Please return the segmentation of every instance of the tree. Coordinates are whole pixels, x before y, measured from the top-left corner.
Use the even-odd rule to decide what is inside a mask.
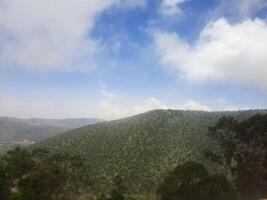
[[[216,200],[233,200],[235,196],[234,195],[234,191],[231,186],[226,179],[222,177],[217,175],[211,176],[207,171],[204,166],[198,163],[190,161],[178,166],[166,176],[163,182],[159,187],[157,192],[160,194],[162,200],[205,200],[209,199]]]
[[[83,160],[79,157],[56,153],[49,152],[41,149],[37,149],[31,152],[17,148],[11,151],[10,151],[0,159],[0,200],[58,200],[62,199],[66,200],[71,199],[76,199],[77,195],[79,195],[79,191],[84,188],[88,187],[89,181],[90,180],[84,171]]]
[[[0,160],[0,199],[7,199],[8,195],[8,191],[10,190],[10,184],[5,172],[5,167],[4,163]]]
[[[203,181],[201,188],[201,192],[203,197],[203,200],[231,200],[236,199],[236,193],[234,189],[231,184],[230,185],[228,181],[225,176],[219,175],[210,175],[207,179]]]
[[[222,160],[226,163],[232,173],[234,182],[241,196],[241,200],[258,200],[261,195],[261,189],[266,184],[267,166],[267,115],[258,115],[253,116],[250,118],[243,121],[238,121],[231,117],[225,117],[220,119],[215,126],[210,128],[209,136],[218,143],[222,153],[221,155]],[[221,156],[210,154],[213,158],[217,158]]]
[[[112,191],[111,192],[111,200],[124,200],[125,198],[124,196],[125,188],[123,184],[123,179],[118,175],[117,175],[114,180],[114,187]]]

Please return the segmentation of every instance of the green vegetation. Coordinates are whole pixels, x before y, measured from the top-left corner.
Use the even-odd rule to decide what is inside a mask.
[[[18,148],[8,152],[0,160],[0,200],[62,200],[82,199],[113,200],[127,200],[142,199],[131,196],[125,194],[126,190],[123,179],[117,174],[110,184],[112,188],[109,195],[94,190],[93,184],[91,177],[87,172],[90,167],[85,165],[82,158],[63,154],[53,153],[40,149],[36,149],[33,151],[22,150]],[[169,173],[160,186],[158,190],[162,200],[173,200],[177,199],[182,200],[205,200],[209,199],[216,200],[233,200],[235,196],[234,190],[224,177],[217,175],[209,175],[205,168],[200,164],[193,162],[188,162],[177,167]]]
[[[118,175],[117,175],[114,180],[113,183],[114,187],[112,191],[111,190],[111,195],[110,200],[124,200],[125,198],[124,194],[125,192],[125,187],[123,183],[123,179]]]
[[[37,149],[31,152],[17,148],[9,152],[1,158],[0,167],[0,200],[61,200],[59,199],[69,200],[76,199],[82,192],[90,193],[89,187],[90,183],[90,179],[85,172],[86,167],[83,161],[80,157],[78,157],[60,154],[50,153],[45,150]]]
[[[236,199],[235,191],[233,187],[228,182],[226,178],[220,175],[214,174],[216,175],[210,175],[203,165],[192,161],[178,166],[166,176],[163,182],[158,189],[158,192],[161,197],[161,200],[232,200]]]
[[[42,149],[36,149],[32,151],[23,150],[18,147],[13,150],[9,151],[3,156],[0,159],[0,199],[3,200],[71,200],[75,199],[77,200],[92,199],[115,200],[125,200],[125,188],[123,184],[123,180],[118,174],[111,183],[113,189],[111,190],[109,195],[103,193],[99,196],[99,192],[94,190],[93,183],[91,177],[92,175],[86,172],[91,170],[90,166],[86,165],[83,158],[76,156],[71,156],[66,154],[52,153]]]
[[[210,135],[218,144],[220,148],[219,154],[210,153],[210,158],[222,158],[215,160],[226,164],[231,171],[235,185],[243,200],[258,200],[265,193],[266,195],[267,177],[267,114],[263,115],[256,115],[244,121],[239,121],[231,117],[225,117],[219,120],[217,124],[214,127],[210,128]]]
[[[49,139],[34,146],[37,147],[46,148],[52,151],[67,153],[71,155],[80,155],[86,158],[87,162],[93,167],[91,172],[94,176],[96,187],[99,191],[110,191],[110,181],[118,174],[125,178],[124,182],[127,187],[127,192],[141,194],[154,193],[165,175],[176,166],[191,160],[199,162],[205,165],[210,170],[216,170],[219,172],[225,172],[225,166],[218,166],[212,162],[208,162],[206,157],[203,152],[210,150],[214,152],[219,151],[218,146],[208,135],[208,127],[213,126],[221,117],[230,115],[240,119],[245,119],[256,113],[265,112],[265,111],[220,112],[209,112],[162,110],[156,110],[132,117],[124,119],[101,123],[73,130],[55,137]]]
[[[0,159],[0,199],[9,200],[43,200],[71,199],[84,200],[94,199],[101,200],[128,200],[141,199],[186,200],[257,200],[264,197],[267,191],[267,115],[262,111],[256,115],[253,111],[226,113],[218,113],[175,111],[154,111],[122,120],[102,123],[78,129],[47,140],[33,147],[31,151],[17,148],[9,152]],[[44,145],[48,150],[36,148]]]

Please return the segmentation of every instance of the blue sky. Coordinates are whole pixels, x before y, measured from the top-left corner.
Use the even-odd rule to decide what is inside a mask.
[[[22,8],[20,0],[0,0],[0,116],[61,118],[74,117],[95,117],[107,119],[114,119],[128,116],[154,109],[185,109],[214,111],[219,110],[234,110],[267,107],[267,3],[263,0],[111,0],[25,0]]]

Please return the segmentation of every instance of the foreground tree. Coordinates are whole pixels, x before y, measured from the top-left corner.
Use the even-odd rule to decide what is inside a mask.
[[[231,200],[235,199],[235,194],[233,189],[224,177],[217,175],[209,175],[209,174],[203,165],[195,162],[189,162],[178,166],[166,176],[163,182],[158,189],[158,193],[160,194],[162,200],[210,200],[208,199],[217,200]]]
[[[0,200],[58,200],[62,199],[67,200],[75,199],[79,193],[80,189],[89,185],[88,180],[88,176],[84,173],[83,168],[82,160],[76,157],[60,154],[51,153],[44,150],[38,149],[32,152],[18,148],[15,149],[10,151],[0,159]]]
[[[124,200],[125,198],[124,194],[126,189],[124,186],[123,182],[123,178],[122,180],[121,176],[117,175],[114,179],[113,184],[114,184],[113,186],[113,190],[111,192],[111,196],[110,200]]]
[[[216,158],[216,161],[226,162],[227,165],[230,169],[233,176],[233,180],[241,196],[241,200],[256,200],[260,199],[262,192],[263,194],[262,188],[266,188],[267,162],[267,114],[263,115],[256,115],[244,121],[238,121],[232,117],[225,117],[219,120],[215,126],[210,128],[210,137],[216,141],[219,144],[222,155],[217,155],[209,153],[210,158]]]
[[[0,160],[0,199],[7,199],[8,195],[8,191],[10,190],[9,184],[10,186],[10,184],[6,176],[4,163]]]

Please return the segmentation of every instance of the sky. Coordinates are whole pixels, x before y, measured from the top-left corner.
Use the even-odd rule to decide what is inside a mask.
[[[129,116],[155,109],[172,109],[218,111],[267,108],[267,0],[100,0],[0,0],[0,116],[21,117],[64,118],[95,117],[110,120]]]

